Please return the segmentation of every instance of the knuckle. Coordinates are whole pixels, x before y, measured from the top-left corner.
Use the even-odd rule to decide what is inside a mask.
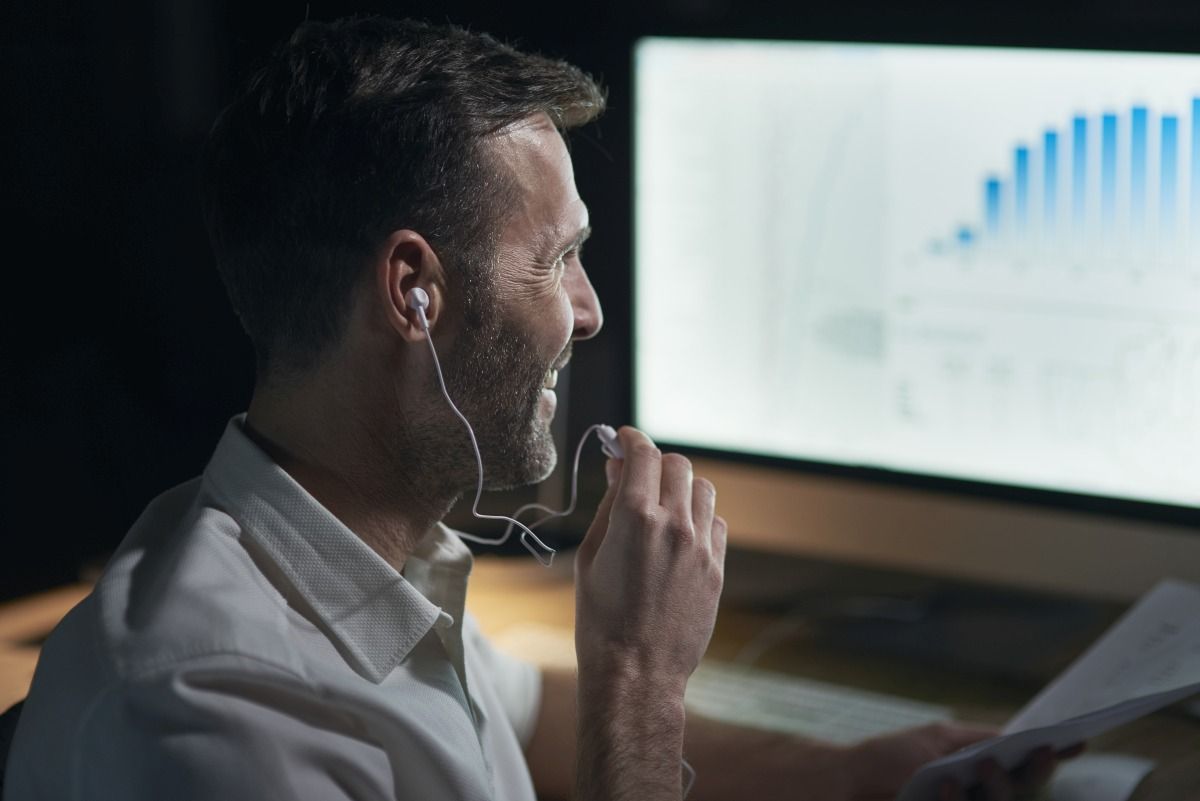
[[[675,539],[687,541],[695,538],[695,530],[694,526],[690,521],[677,518],[673,518],[667,525],[667,533]]]
[[[662,453],[657,447],[650,443],[646,442],[642,442],[635,445],[633,449],[634,455],[638,458],[646,460],[660,460],[662,457]]]
[[[691,469],[691,464],[690,460],[678,453],[669,453],[661,456],[664,467],[681,470],[687,470]]]
[[[714,557],[709,559],[708,568],[708,572],[711,579],[720,587],[723,583],[723,572],[724,574],[723,563],[717,558]]]
[[[702,494],[710,497],[715,496],[716,492],[715,486],[709,479],[702,477],[697,477],[693,483],[693,492],[697,494]]]
[[[651,527],[656,525],[660,517],[657,505],[643,500],[633,504],[629,510],[629,513],[635,523],[641,527]]]

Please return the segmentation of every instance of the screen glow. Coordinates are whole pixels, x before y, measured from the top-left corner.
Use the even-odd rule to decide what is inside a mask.
[[[678,444],[1155,502],[1200,506],[1200,56],[1019,49],[646,38],[636,49],[635,293],[635,421],[655,438]]]

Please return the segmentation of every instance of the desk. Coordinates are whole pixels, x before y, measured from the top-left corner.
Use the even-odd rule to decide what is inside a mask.
[[[1030,699],[1028,689],[997,684],[987,679],[900,663],[882,663],[829,648],[799,630],[786,647],[765,654],[761,666],[811,678],[950,706],[958,719],[1001,725]],[[570,632],[574,623],[574,594],[569,568],[569,554],[547,570],[529,559],[478,559],[467,602],[484,632],[504,646],[507,633],[524,624],[559,627]],[[1140,785],[1130,801],[1189,801],[1200,797],[1200,722],[1175,710],[1165,710],[1105,734],[1088,744],[1092,752],[1119,752],[1152,758],[1158,766]],[[708,656],[721,661],[731,661],[756,634],[772,621],[768,616],[724,607],[718,617]],[[543,651],[522,655],[538,662],[563,663],[562,651],[549,642]]]
[[[35,669],[41,642],[64,615],[90,592],[90,584],[79,583],[66,586],[28,597],[0,604],[0,712],[26,696]]]
[[[783,648],[763,658],[762,666],[797,673],[813,678],[952,706],[959,718],[1001,724],[1027,700],[1027,692],[977,678],[899,664],[884,664],[838,652],[806,639],[802,630]],[[478,558],[467,603],[485,633],[504,642],[507,634],[526,623],[560,628],[565,634],[574,627],[574,603],[569,554],[549,570],[527,559]],[[1104,735],[1091,743],[1092,751],[1115,751],[1154,758],[1158,765],[1133,796],[1132,801],[1183,801],[1196,797],[1200,782],[1200,722],[1167,709]],[[26,695],[38,654],[38,643],[67,611],[86,595],[89,586],[81,583],[0,605],[0,711]],[[708,656],[721,660],[731,659],[770,619],[764,615],[724,608],[718,618]],[[525,655],[542,662],[562,661],[563,654],[548,652]]]

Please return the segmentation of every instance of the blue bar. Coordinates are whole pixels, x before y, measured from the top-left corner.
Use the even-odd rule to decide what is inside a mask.
[[[1171,234],[1175,227],[1177,211],[1178,131],[1178,118],[1173,115],[1164,115],[1161,119],[1162,131],[1161,135],[1160,196],[1159,213],[1160,225],[1164,233]]]
[[[995,236],[999,234],[1000,227],[1001,182],[998,178],[992,177],[985,181],[985,211],[986,229],[989,235]]]
[[[1103,114],[1100,118],[1100,220],[1103,224],[1106,233],[1111,233],[1111,225],[1116,222],[1117,210],[1117,114]]]
[[[1118,118],[1116,114],[1107,113],[1102,115],[1101,144],[1101,221],[1105,232],[1111,232],[1111,227],[1115,222],[1117,165],[1117,130]]]
[[[1131,109],[1131,153],[1130,180],[1131,198],[1130,213],[1135,230],[1140,230],[1144,228],[1145,219],[1148,111],[1145,107],[1136,106]]]
[[[975,236],[974,230],[966,226],[961,226],[956,233],[956,239],[960,246],[964,247],[968,247],[973,243]]]
[[[1025,146],[1018,146],[1015,150],[1015,160],[1014,171],[1015,213],[1018,230],[1023,231],[1027,228],[1028,218],[1029,170],[1029,149]]]
[[[1077,116],[1073,118],[1073,135],[1072,198],[1073,219],[1076,230],[1082,230],[1085,222],[1086,206],[1087,141],[1087,121],[1085,117]]]
[[[1058,154],[1058,133],[1052,130],[1047,130],[1044,135],[1043,186],[1044,193],[1043,200],[1043,208],[1044,224],[1047,231],[1053,231],[1056,223],[1058,198],[1057,189]]]
[[[1191,210],[1194,227],[1200,224],[1200,98],[1194,98],[1192,102],[1191,147]]]

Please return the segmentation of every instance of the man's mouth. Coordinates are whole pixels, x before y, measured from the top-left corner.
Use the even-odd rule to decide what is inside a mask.
[[[570,342],[559,356],[558,360],[548,369],[541,388],[552,390],[556,387],[559,371],[565,368],[571,359],[571,353]]]

